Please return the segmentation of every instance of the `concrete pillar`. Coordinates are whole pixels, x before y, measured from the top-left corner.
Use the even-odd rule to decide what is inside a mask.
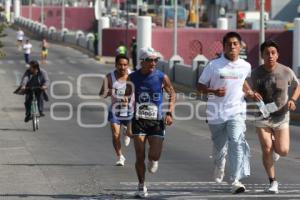
[[[103,29],[111,27],[110,26],[110,22],[108,17],[101,17],[100,20],[99,24],[100,26],[99,25],[98,40],[99,40],[98,45],[98,55],[102,55],[102,51],[103,47],[102,42],[104,41],[102,40],[103,36],[102,38]]]
[[[137,20],[137,63],[139,63],[139,50],[144,47],[152,47],[152,24],[151,17],[149,16],[139,16]]]
[[[21,3],[20,0],[14,0],[14,18],[19,18],[20,16],[21,7]]]
[[[294,22],[295,26],[293,36],[293,69],[297,76],[299,75],[298,72],[300,65],[300,33],[300,18],[295,18]]]
[[[222,18],[218,18],[217,23],[217,28],[220,29],[224,30],[228,30],[228,19],[226,18],[220,17]]]

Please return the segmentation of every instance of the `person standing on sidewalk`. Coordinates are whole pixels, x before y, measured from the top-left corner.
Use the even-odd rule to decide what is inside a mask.
[[[133,70],[136,71],[137,69],[136,70],[137,60],[137,42],[135,37],[132,37],[131,46],[131,55],[133,67]]]
[[[134,116],[132,120],[132,130],[134,138],[134,143],[136,155],[136,161],[135,166],[139,184],[138,185],[138,190],[136,194],[137,197],[143,198],[148,196],[147,188],[145,184],[145,178],[146,168],[145,164],[146,154],[146,142],[148,141],[149,145],[148,158],[148,171],[151,173],[155,173],[158,169],[158,162],[161,155],[165,133],[165,125],[170,126],[173,121],[172,115],[176,98],[176,94],[168,76],[156,68],[156,65],[159,59],[158,54],[153,48],[145,47],[139,50],[139,59],[141,68],[129,75],[129,80],[133,87],[129,87],[129,94],[134,93],[135,99],[134,112]],[[162,108],[163,99],[163,89],[169,94],[169,101],[167,111],[164,116]]]
[[[250,165],[249,161],[250,153],[250,149],[245,137],[246,126],[245,121],[246,107],[245,96],[249,96],[253,99],[257,100],[261,98],[259,94],[253,92],[246,80],[251,74],[251,65],[247,62],[239,57],[241,46],[241,36],[235,32],[228,32],[223,38],[223,46],[224,52],[220,57],[210,61],[199,78],[197,89],[200,93],[208,94],[207,111],[207,118],[213,144],[213,152],[215,169],[214,174],[214,180],[217,182],[222,182],[224,176],[226,157],[228,155],[230,170],[230,178],[232,182],[232,193],[240,193],[245,191],[245,187],[239,180],[250,175]]]
[[[300,85],[297,77],[291,69],[277,62],[279,55],[279,47],[277,43],[271,40],[270,40],[263,43],[260,48],[261,54],[264,60],[264,64],[256,68],[252,73],[252,79],[253,89],[262,95],[264,108],[269,108],[267,116],[260,116],[256,121],[256,131],[258,135],[262,150],[262,154],[263,164],[269,179],[270,185],[265,191],[269,193],[278,193],[278,183],[275,176],[275,170],[274,161],[278,160],[279,156],[287,156],[290,144],[290,136],[289,127],[290,115],[289,111],[294,111],[296,108],[296,102],[298,99],[300,92]],[[293,89],[290,98],[288,94],[288,88],[293,85]]]
[[[24,37],[24,33],[21,28],[18,28],[17,35],[17,47],[19,51],[22,51],[22,46]]]
[[[30,57],[32,46],[33,45],[29,42],[28,38],[23,46],[24,54],[25,62],[28,66],[29,65]]]
[[[41,62],[42,64],[46,64],[48,55],[48,50],[49,46],[47,41],[44,37],[41,44]]]
[[[118,166],[124,166],[126,160],[122,152],[121,147],[121,131],[122,125],[127,127],[126,130],[126,134],[124,134],[124,140],[125,146],[128,146],[130,142],[131,130],[131,122],[130,124],[131,117],[131,113],[132,105],[131,101],[128,102],[124,97],[126,89],[126,82],[128,77],[129,71],[128,67],[129,63],[129,59],[125,54],[120,54],[116,56],[115,61],[116,70],[106,75],[101,88],[99,95],[105,98],[110,96],[112,103],[109,110],[108,121],[110,121],[113,140],[113,145],[116,153],[118,157],[116,164]]]

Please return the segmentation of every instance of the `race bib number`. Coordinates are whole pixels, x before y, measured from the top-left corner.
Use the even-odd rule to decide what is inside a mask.
[[[123,98],[125,94],[125,90],[127,89],[123,88],[120,88],[122,89],[115,89],[115,93],[114,94],[117,99],[119,99]]]
[[[147,103],[148,104],[138,104],[137,102],[136,109],[136,118],[139,119],[139,118],[142,119],[153,120],[157,120],[158,116],[158,109],[156,105]]]

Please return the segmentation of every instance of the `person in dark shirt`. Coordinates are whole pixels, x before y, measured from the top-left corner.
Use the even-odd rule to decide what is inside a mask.
[[[19,88],[19,89],[21,93],[25,93],[25,107],[26,111],[25,116],[26,114],[24,121],[27,122],[31,119],[31,104],[33,99],[33,95],[31,91],[30,92],[30,88],[39,88],[34,90],[37,99],[39,112],[40,113],[40,117],[45,116],[43,112],[43,110],[44,100],[48,101],[48,97],[46,93],[46,91],[49,85],[49,78],[47,72],[39,67],[39,63],[34,60],[29,62],[30,66],[28,70],[26,70],[22,78],[21,84]]]

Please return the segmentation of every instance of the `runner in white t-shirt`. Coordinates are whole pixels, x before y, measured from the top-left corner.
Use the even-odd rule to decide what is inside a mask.
[[[241,36],[235,32],[228,32],[223,38],[223,45],[224,53],[218,58],[213,60],[206,66],[199,79],[198,91],[202,93],[208,94],[207,111],[207,117],[213,143],[213,151],[215,169],[214,180],[219,183],[223,180],[225,168],[226,157],[227,153],[230,167],[230,177],[232,181],[232,194],[240,193],[245,191],[245,187],[239,180],[250,175],[250,166],[249,162],[250,154],[250,150],[244,134],[246,127],[245,122],[246,104],[244,98],[247,95],[256,100],[261,99],[260,95],[252,91],[246,80],[251,74],[251,65],[247,62],[239,57],[241,46]]]
[[[30,58],[31,57],[29,57],[31,53],[32,45],[29,41],[30,40],[26,40],[25,44],[23,46],[24,56],[26,64],[29,64]]]
[[[17,32],[17,47],[20,52],[22,48],[22,45],[24,37],[24,33],[21,29],[20,27]]]

